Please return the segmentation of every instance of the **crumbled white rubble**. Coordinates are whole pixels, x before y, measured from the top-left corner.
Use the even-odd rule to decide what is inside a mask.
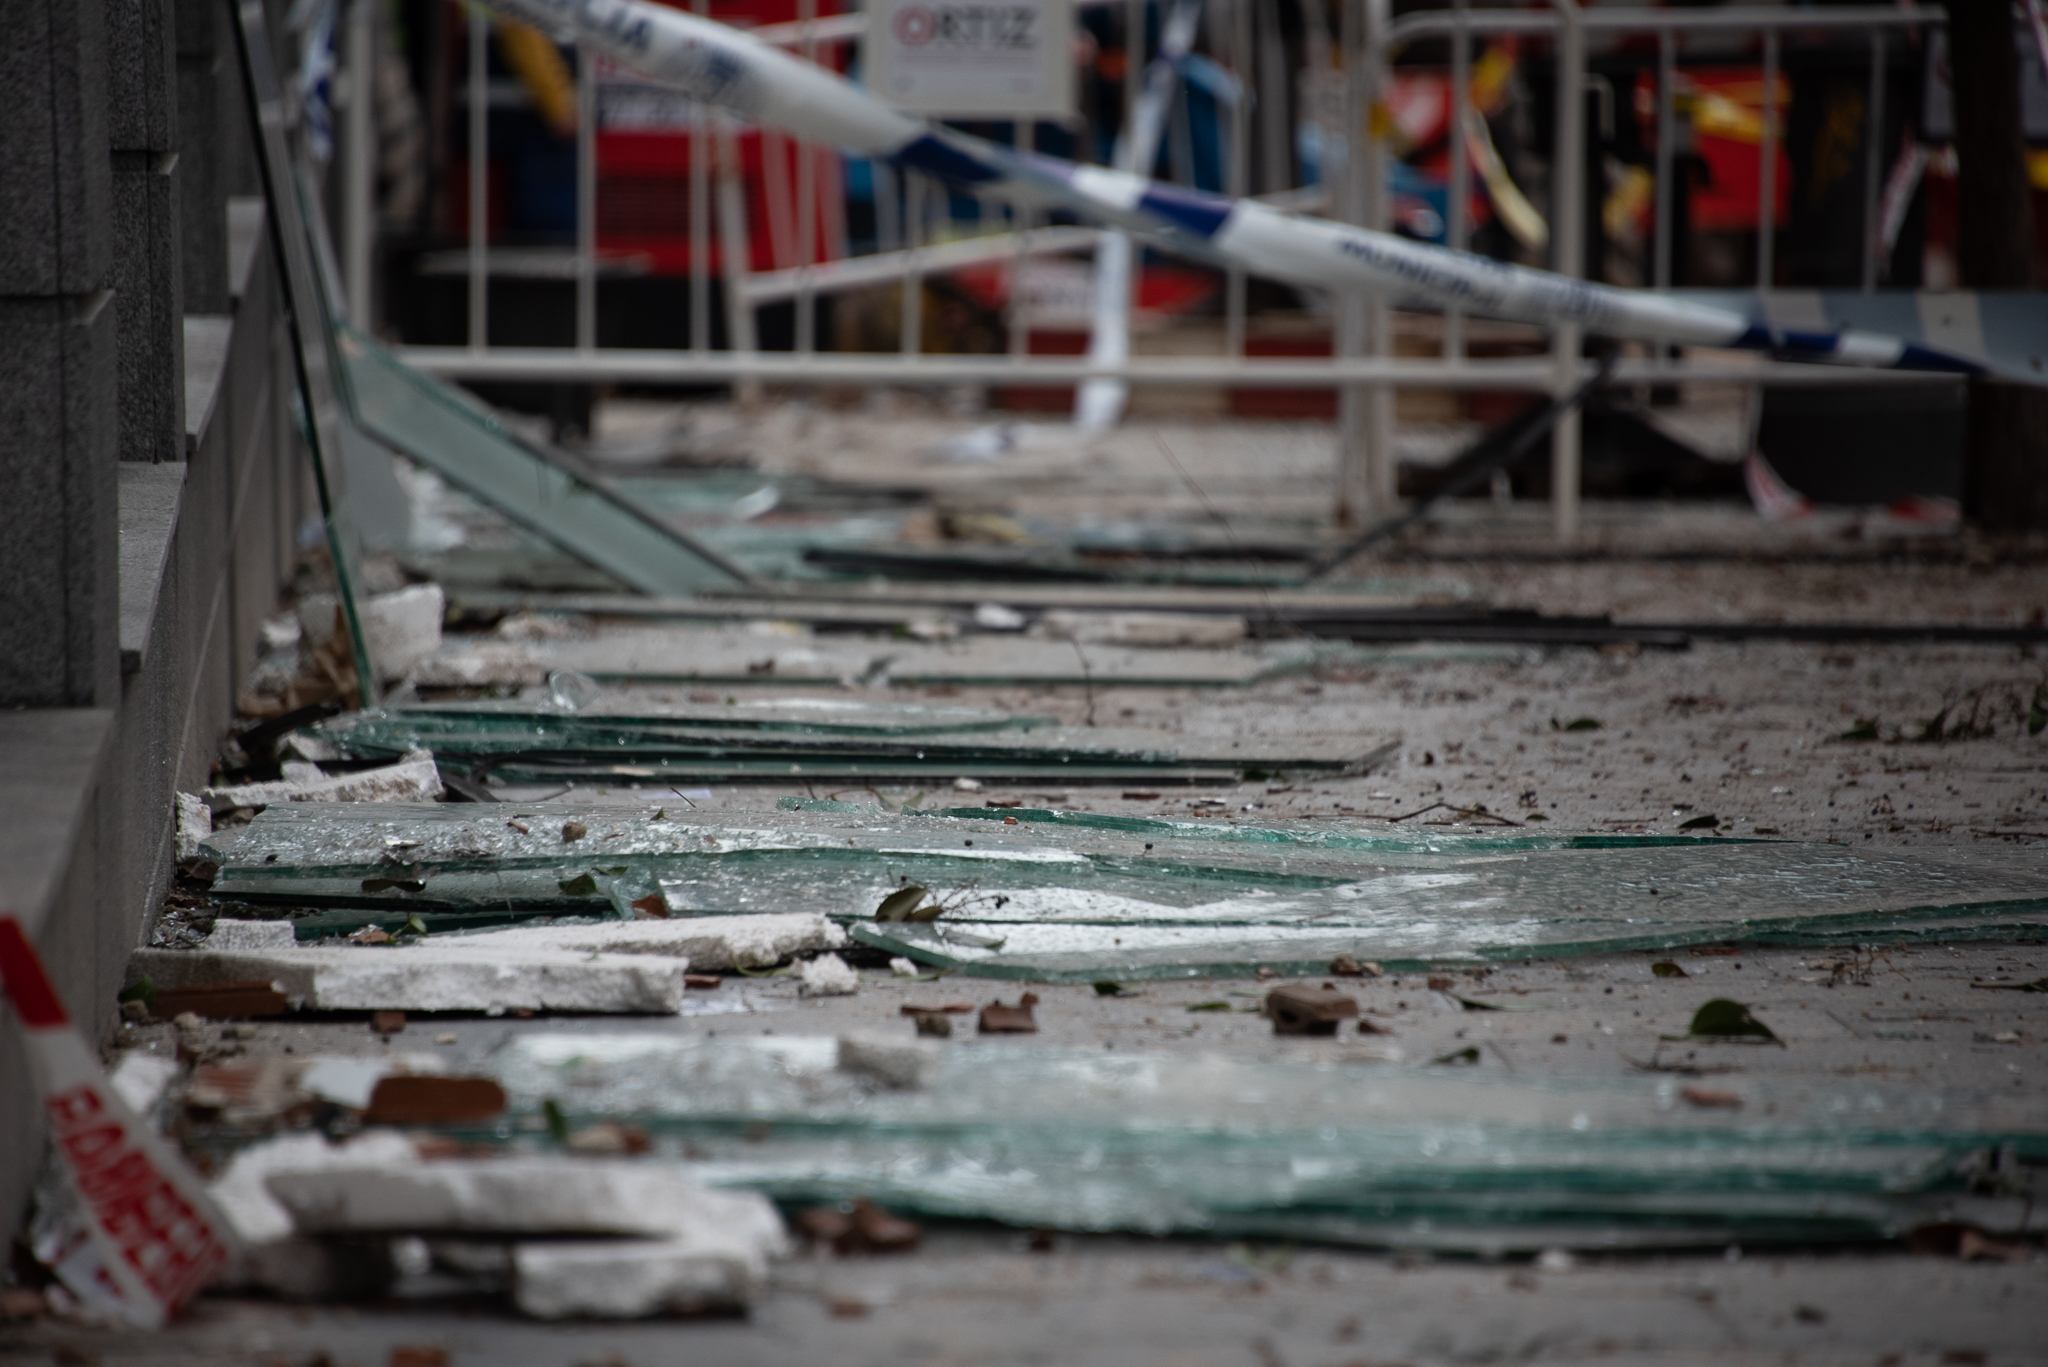
[[[388,1262],[375,1256],[376,1243],[340,1244],[296,1235],[290,1214],[269,1192],[265,1184],[272,1172],[302,1171],[330,1164],[353,1167],[418,1162],[412,1143],[393,1131],[371,1130],[340,1145],[331,1145],[321,1134],[307,1132],[279,1136],[240,1150],[208,1191],[240,1240],[240,1249],[221,1276],[219,1285],[265,1290],[292,1300],[317,1300],[349,1296],[378,1290],[389,1274]]]
[[[827,953],[810,960],[796,963],[791,974],[799,984],[799,995],[806,997],[852,995],[859,990],[858,974],[836,954]]]
[[[437,943],[548,950],[685,957],[696,971],[711,972],[733,969],[770,967],[794,955],[839,948],[847,942],[846,931],[828,918],[811,912],[605,922],[592,925],[516,927],[479,932]]]
[[[752,1300],[762,1277],[750,1267],[752,1249],[739,1237],[718,1237],[715,1229],[709,1237],[673,1240],[546,1241],[515,1244],[511,1252],[515,1303],[522,1312],[539,1319],[590,1318],[620,1319],[742,1308]]]
[[[927,1086],[943,1061],[943,1048],[931,1041],[867,1032],[841,1035],[837,1041],[837,1067],[843,1071],[871,1078],[889,1087],[906,1090],[920,1089]]]
[[[175,858],[181,862],[198,857],[200,844],[212,834],[212,811],[201,795],[179,792],[176,796],[177,825],[175,839]]]
[[[1148,647],[1217,647],[1234,645],[1247,638],[1247,622],[1239,616],[1137,612],[1093,612],[1053,609],[1042,615],[1036,630],[1046,636],[1089,644],[1109,644]]]
[[[431,751],[414,749],[392,765],[330,777],[270,782],[204,789],[201,796],[214,814],[287,802],[432,802],[442,795],[442,787]]]
[[[222,918],[215,921],[211,932],[203,943],[204,948],[210,950],[257,950],[290,948],[297,944],[294,925],[290,920],[239,920]]]
[[[126,1054],[112,1072],[108,1081],[118,1096],[139,1116],[148,1116],[180,1070],[177,1060],[171,1056],[151,1054],[137,1050]]]
[[[921,975],[921,966],[914,961],[905,957],[896,957],[889,960],[889,967],[893,976],[899,978],[914,979]]]
[[[398,947],[302,946],[255,950],[212,949],[135,951],[128,968],[131,982],[149,977],[159,988],[208,986],[256,980],[272,983],[296,1009],[331,1010],[483,1011],[536,1010],[677,1014],[683,1006],[688,959],[640,954],[602,954],[553,949],[495,948],[458,939]]]
[[[359,600],[356,609],[368,649],[383,682],[406,677],[419,662],[441,648],[446,602],[444,590],[438,584],[421,584]],[[334,632],[336,599],[332,594],[312,594],[300,602],[299,621],[305,641],[318,646]]]

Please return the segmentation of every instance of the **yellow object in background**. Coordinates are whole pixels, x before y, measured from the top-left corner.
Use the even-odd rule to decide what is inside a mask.
[[[502,56],[512,68],[545,122],[559,137],[574,137],[578,125],[574,79],[556,44],[536,28],[517,20],[500,19],[495,28]]]

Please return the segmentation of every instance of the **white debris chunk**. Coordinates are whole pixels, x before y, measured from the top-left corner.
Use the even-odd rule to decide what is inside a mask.
[[[868,1032],[844,1034],[837,1040],[837,1067],[842,1071],[871,1078],[889,1087],[904,1090],[920,1089],[927,1086],[943,1060],[942,1047],[930,1041]]]
[[[380,674],[386,681],[404,677],[422,660],[440,648],[446,605],[445,593],[439,585],[429,583],[371,597],[361,606],[360,615],[369,652]]]
[[[1003,604],[990,602],[977,605],[973,612],[973,619],[977,627],[989,631],[1020,631],[1026,626],[1027,620],[1023,614]]]
[[[357,610],[367,647],[383,681],[405,677],[419,662],[441,648],[446,595],[439,585],[424,584],[359,600]],[[338,600],[333,594],[310,594],[299,603],[298,618],[306,642],[316,646],[325,642],[335,631]]]
[[[751,1300],[764,1281],[769,1260],[789,1253],[789,1237],[772,1203],[757,1193],[718,1191],[686,1185],[687,1199],[671,1205],[668,1216],[676,1222],[667,1237],[657,1240],[562,1241],[514,1245],[515,1302],[524,1313],[550,1319],[577,1316],[617,1318],[739,1307]]]
[[[587,1318],[624,1319],[740,1308],[751,1302],[757,1283],[740,1260],[684,1241],[608,1240],[523,1243],[513,1247],[514,1301],[523,1313],[541,1319]]]
[[[209,950],[247,950],[288,949],[296,944],[295,928],[290,920],[238,920],[222,918],[215,921],[213,929],[204,942],[204,947]]]
[[[347,758],[338,746],[322,738],[301,732],[294,732],[280,743],[278,749],[280,754],[294,759],[320,763],[336,761]]]
[[[736,1239],[735,1248],[750,1250],[749,1271],[765,1271],[767,1259],[784,1251],[787,1238],[771,1205],[755,1194],[715,1192],[686,1178],[677,1168],[629,1159],[521,1157],[321,1165],[305,1169],[273,1168],[266,1180],[267,1191],[289,1212],[296,1230],[308,1234],[428,1233],[516,1235],[617,1235],[717,1245],[719,1240]]]
[[[1046,636],[1089,644],[1110,644],[1146,647],[1214,647],[1234,645],[1245,639],[1248,629],[1245,619],[1234,616],[1137,612],[1092,612],[1055,609],[1043,614],[1038,629]]]
[[[139,1116],[148,1117],[179,1070],[179,1064],[174,1057],[146,1053],[138,1050],[127,1053],[113,1071],[109,1080],[117,1095]]]
[[[914,979],[921,975],[921,967],[916,962],[905,957],[896,957],[889,960],[889,967],[893,976],[899,978]]]
[[[196,794],[180,792],[176,794],[177,824],[175,842],[175,858],[180,861],[197,858],[200,844],[212,834],[212,812],[205,799]]]
[[[130,958],[130,981],[148,977],[160,988],[204,986],[256,980],[273,983],[295,1007],[317,1010],[480,1011],[533,1010],[677,1014],[684,1000],[686,959],[643,955],[610,955],[566,950],[493,948],[456,942],[418,944],[401,948],[309,946],[260,950],[139,950]]]
[[[828,953],[795,965],[792,974],[799,984],[799,995],[807,997],[843,995],[853,995],[859,988],[858,974],[837,955]]]
[[[441,797],[442,788],[431,751],[414,749],[390,766],[309,781],[293,782],[289,780],[205,789],[201,795],[215,815],[243,807],[256,807],[287,802],[431,802]]]
[[[270,1195],[265,1183],[271,1173],[286,1170],[301,1171],[332,1165],[352,1167],[418,1162],[411,1143],[394,1131],[372,1130],[336,1147],[314,1132],[284,1135],[251,1146],[238,1152],[208,1191],[240,1239],[240,1250],[219,1279],[222,1286],[259,1288],[294,1300],[317,1300],[372,1292],[389,1275],[386,1267],[366,1265],[366,1250],[361,1245],[336,1245],[297,1236],[289,1212]]]
[[[665,956],[686,958],[697,972],[712,972],[732,969],[770,967],[794,955],[839,948],[847,942],[846,931],[825,916],[816,913],[781,913],[599,923],[595,925],[519,927],[481,932],[441,943],[518,948]]]
[[[411,1143],[396,1131],[371,1129],[341,1145],[332,1145],[319,1133],[305,1132],[282,1135],[247,1147],[236,1154],[209,1190],[238,1237],[253,1250],[294,1235],[291,1212],[270,1194],[266,1183],[272,1174],[283,1172],[306,1173],[334,1167],[351,1171],[415,1164],[419,1161]]]

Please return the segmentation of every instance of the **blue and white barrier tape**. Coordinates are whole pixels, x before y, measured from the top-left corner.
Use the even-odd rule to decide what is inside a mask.
[[[491,7],[576,39],[697,99],[763,124],[861,156],[884,158],[966,188],[1032,196],[1165,247],[1297,285],[1328,289],[1360,289],[1398,304],[1446,308],[1547,327],[1568,324],[1611,338],[1762,350],[1798,359],[1875,367],[1981,373],[1983,363],[1874,332],[1807,333],[1772,330],[1733,310],[1650,292],[1614,288],[1326,220],[1295,216],[1258,203],[1153,183],[1136,174],[1073,163],[1000,146],[895,111],[837,75],[708,19],[636,0],[489,0]]]

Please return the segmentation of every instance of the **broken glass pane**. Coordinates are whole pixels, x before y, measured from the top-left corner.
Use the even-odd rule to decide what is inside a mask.
[[[2023,848],[1859,851],[1829,844],[1672,837],[1423,834],[1165,821],[998,809],[920,815],[863,810],[726,814],[682,812],[649,804],[639,809],[460,804],[420,807],[339,804],[271,806],[240,832],[213,837],[217,897],[297,909],[603,915],[610,904],[600,888],[579,899],[560,888],[586,872],[614,878],[630,868],[656,880],[674,914],[824,912],[874,947],[973,975],[1058,981],[1318,971],[1339,953],[1398,966],[1667,947],[1739,938],[1801,943],[1910,938],[1936,925],[1944,936],[2035,934],[2048,925],[2048,851]],[[880,900],[909,882],[929,888],[949,910],[932,923],[876,923]]]
[[[682,595],[746,583],[746,574],[658,518],[640,510],[596,479],[571,469],[561,456],[537,449],[515,437],[485,405],[406,365],[372,340],[344,324],[336,326],[334,352],[340,364],[341,393],[354,420],[369,433],[526,528],[643,592]]]
[[[1180,753],[1176,736],[1160,732],[1059,726],[1052,720],[961,708],[930,708],[807,698],[785,704],[679,707],[657,715],[600,715],[519,704],[460,704],[352,713],[313,728],[310,735],[353,758],[385,758],[429,748],[443,761],[504,782],[549,782],[565,777],[647,783],[800,775],[813,780],[950,782],[953,778],[1236,783],[1250,770],[1263,775],[1286,771],[1328,773],[1367,768],[1392,747],[1385,744],[1346,758],[1336,749],[1318,757],[1240,744],[1224,756]]]
[[[573,1121],[630,1120],[687,1147],[693,1176],[798,1201],[862,1196],[924,1213],[1077,1230],[1243,1234],[1504,1252],[1553,1246],[1654,1246],[1881,1238],[1933,1218],[2025,1219],[2020,1201],[1968,1197],[1968,1175],[1985,1150],[2009,1145],[2021,1160],[2048,1158],[2048,1105],[2037,1094],[1944,1092],[1857,1080],[1742,1081],[1743,1107],[1707,1111],[1683,1104],[1675,1077],[1516,1079],[1334,1058],[1315,1062],[1073,1050],[987,1041],[944,1046],[924,1087],[890,1091],[837,1068],[835,1040],[803,1037],[682,1038],[669,1034],[522,1034],[501,1049],[492,1067],[518,1112],[534,1117],[552,1099]]]

